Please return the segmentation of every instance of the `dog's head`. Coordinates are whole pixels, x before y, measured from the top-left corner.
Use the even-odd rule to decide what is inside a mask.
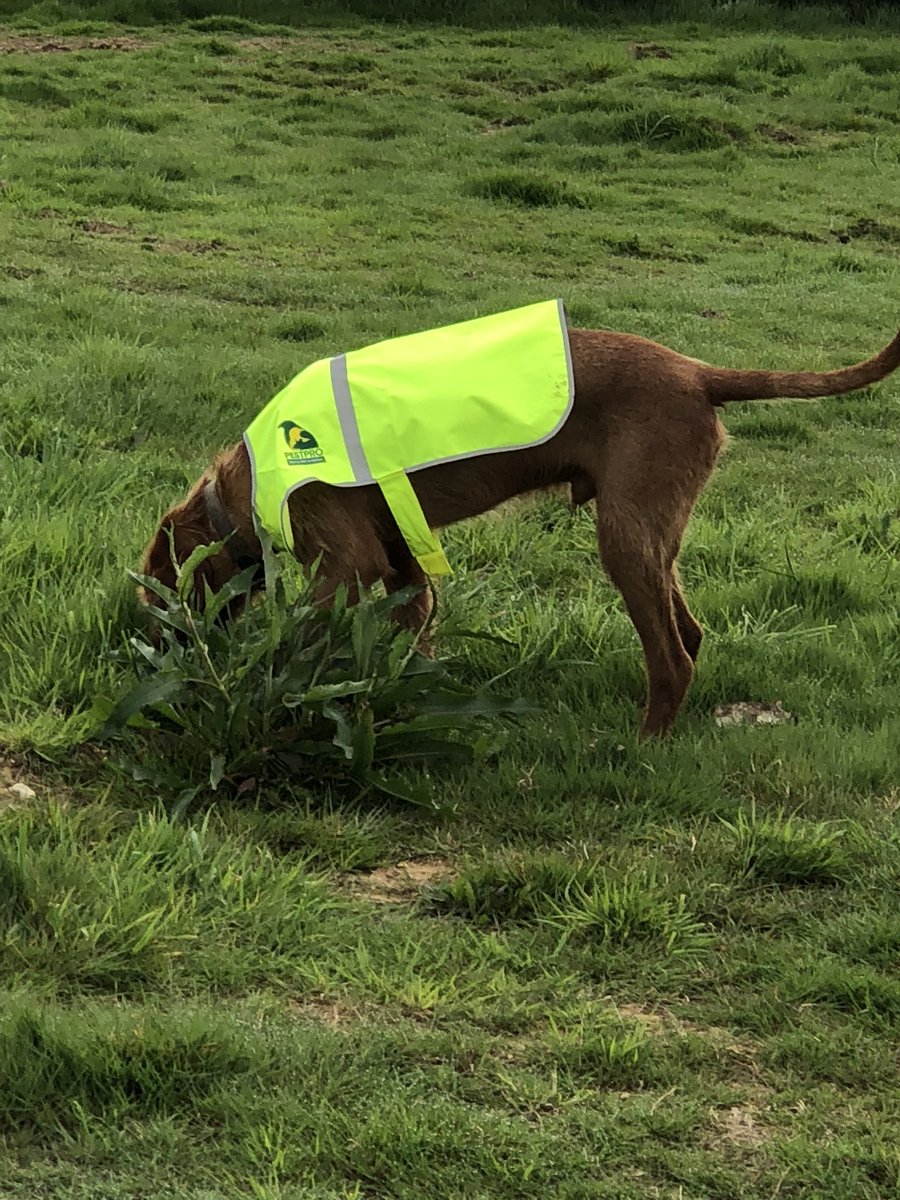
[[[156,532],[145,550],[141,573],[173,590],[177,582],[176,564],[181,567],[197,547],[211,544],[221,540],[214,527],[204,492],[210,476],[204,475],[191,489],[186,498],[165,513]],[[194,570],[192,603],[202,611],[205,601],[206,585],[212,593],[219,591],[225,583],[239,572],[240,567],[226,547],[207,557]],[[159,605],[159,599],[150,588],[142,585],[139,589],[140,598],[146,606]]]

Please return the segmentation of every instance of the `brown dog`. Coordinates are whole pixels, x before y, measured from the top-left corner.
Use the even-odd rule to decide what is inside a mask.
[[[484,512],[515,496],[559,484],[570,484],[575,504],[594,498],[601,560],[623,597],[644,649],[648,689],[641,735],[663,734],[672,724],[689,686],[703,633],[682,596],[675,568],[680,542],[693,507],[712,470],[725,436],[715,408],[728,402],[781,397],[811,398],[845,393],[879,381],[900,365],[900,334],[875,358],[854,366],[825,373],[749,371],[715,368],[637,336],[570,329],[575,394],[572,412],[558,433],[542,445],[424,467],[411,476],[428,524],[437,529]],[[324,603],[339,583],[371,585],[382,579],[389,592],[427,581],[411,555],[376,485],[340,488],[313,482],[290,495],[289,508],[298,560],[309,566],[322,554],[320,596]],[[261,550],[251,514],[251,470],[243,442],[216,458],[183,502],[167,512],[146,551],[142,572],[171,587],[176,583],[168,536],[172,533],[177,561],[184,562],[193,549],[234,532],[225,549],[205,561],[198,573],[214,592],[236,573],[244,560],[259,561]],[[425,590],[395,612],[399,622],[420,630],[430,614],[430,594]]]

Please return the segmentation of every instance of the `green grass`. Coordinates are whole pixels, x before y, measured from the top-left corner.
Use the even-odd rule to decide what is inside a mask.
[[[446,625],[499,635],[484,642],[437,636],[448,670],[467,688],[489,684],[541,704],[494,756],[430,772],[436,811],[278,776],[185,814],[172,790],[124,771],[116,748],[85,746],[93,700],[129,686],[121,649],[138,619],[129,577],[160,513],[284,380],[315,356],[560,294],[576,323],[631,330],[721,365],[828,368],[866,357],[897,327],[900,151],[896,120],[900,57],[887,37],[860,27],[821,33],[799,9],[808,34],[656,22],[591,31],[544,27],[480,31],[343,24],[285,32],[213,19],[196,30],[64,25],[44,39],[81,38],[69,53],[3,54],[0,279],[0,946],[0,1196],[7,1197],[306,1200],[553,1197],[880,1200],[898,1189],[896,1031],[900,1013],[900,802],[897,613],[900,596],[900,381],[825,402],[735,406],[724,415],[733,442],[691,525],[681,563],[686,590],[707,631],[694,688],[671,740],[641,747],[633,739],[643,684],[636,636],[597,564],[591,515],[544,497],[446,532],[456,576],[442,588]],[[781,700],[793,724],[718,729],[716,704]],[[127,53],[83,47],[114,34],[138,41]],[[632,56],[639,40],[661,43],[671,58]],[[35,789],[30,801],[6,790],[17,779]]]

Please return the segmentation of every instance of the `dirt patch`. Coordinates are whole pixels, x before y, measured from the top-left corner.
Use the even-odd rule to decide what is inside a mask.
[[[189,288],[184,284],[166,284],[139,278],[131,280],[117,282],[116,286],[121,290],[139,295],[179,295],[188,292]]]
[[[650,1034],[662,1036],[667,1023],[664,1015],[657,1011],[648,1010],[639,1004],[626,1003],[616,1007],[621,1016],[640,1025]]]
[[[871,218],[860,218],[844,230],[836,231],[835,236],[844,244],[856,238],[868,237],[887,242],[900,242],[900,229],[880,222]]]
[[[281,51],[313,44],[310,39],[302,38],[290,38],[275,36],[262,36],[258,37],[242,38],[236,41],[237,46],[244,49],[254,50]]]
[[[717,705],[714,711],[714,722],[719,727],[776,725],[795,722],[792,714],[784,709],[780,701],[770,703],[762,702],[736,702],[729,704]]]
[[[34,776],[26,770],[24,763],[12,757],[0,755],[0,812],[27,807],[37,799],[37,782]]]
[[[61,53],[84,50],[129,52],[146,48],[150,43],[146,41],[129,37],[92,38],[76,37],[56,37],[50,38],[38,36],[23,35],[0,37],[0,53],[23,53],[27,54],[50,53]]]
[[[633,56],[637,59],[653,58],[660,59],[671,59],[673,56],[672,52],[663,46],[653,42],[634,43],[631,48]]]
[[[360,1021],[365,1015],[364,1009],[360,1006],[341,1000],[336,1001],[320,997],[306,997],[302,999],[289,1001],[288,1014],[297,1019],[315,1021],[334,1029]]]
[[[768,1130],[760,1124],[758,1110],[751,1107],[734,1106],[723,1112],[713,1112],[713,1120],[717,1133],[717,1140],[745,1148],[755,1149],[767,1143],[771,1136]]]
[[[753,1062],[755,1050],[752,1045],[738,1040],[728,1028],[716,1025],[702,1025],[680,1017],[664,1009],[649,1009],[642,1005],[627,1003],[616,1007],[621,1016],[641,1025],[649,1035],[663,1037],[682,1037],[688,1035],[704,1039],[713,1047],[747,1062]]]
[[[87,233],[97,235],[104,235],[127,234],[132,231],[127,227],[118,225],[113,223],[101,220],[89,219],[75,221],[75,227]]]
[[[448,876],[451,872],[450,864],[444,859],[429,859],[425,860],[408,860],[391,867],[379,868],[369,872],[350,874],[344,877],[344,883],[352,894],[375,903],[395,904],[408,902],[418,897],[426,887]]]
[[[128,227],[97,219],[84,219],[75,222],[75,227],[92,236],[106,236],[124,240],[135,241],[139,238],[142,249],[149,251],[157,251],[179,254],[196,254],[217,253],[230,249],[221,239],[201,240],[179,239],[169,240],[153,235],[138,235]]]
[[[185,240],[167,241],[161,238],[153,236],[146,236],[141,239],[142,248],[149,251],[159,251],[171,253],[182,253],[200,254],[221,252],[228,249],[225,243],[219,239],[213,239],[209,241],[195,241]]]
[[[723,320],[727,319],[727,314],[713,309],[706,309],[701,311],[699,315],[704,318]]]

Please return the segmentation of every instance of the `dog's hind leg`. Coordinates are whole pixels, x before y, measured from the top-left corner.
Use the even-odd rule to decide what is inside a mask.
[[[693,660],[685,646],[676,616],[674,577],[664,549],[655,541],[646,525],[638,529],[629,521],[624,524],[608,512],[603,512],[602,499],[598,507],[597,525],[601,559],[612,581],[622,594],[626,607],[642,643],[647,675],[647,701],[641,729],[641,737],[665,733],[674,721],[690,684],[693,672]]]
[[[685,649],[693,662],[696,663],[703,637],[703,630],[690,611],[681,589],[677,570],[673,565],[672,572],[672,596],[676,622]]]
[[[595,464],[597,527],[601,558],[614,584],[620,591],[643,646],[647,677],[647,702],[641,732],[642,736],[665,733],[675,719],[690,684],[703,633],[681,594],[675,565],[683,533],[694,504],[712,470],[721,440],[714,414],[698,408],[699,420],[682,424],[668,423],[653,429],[622,428],[604,444],[602,458]]]

